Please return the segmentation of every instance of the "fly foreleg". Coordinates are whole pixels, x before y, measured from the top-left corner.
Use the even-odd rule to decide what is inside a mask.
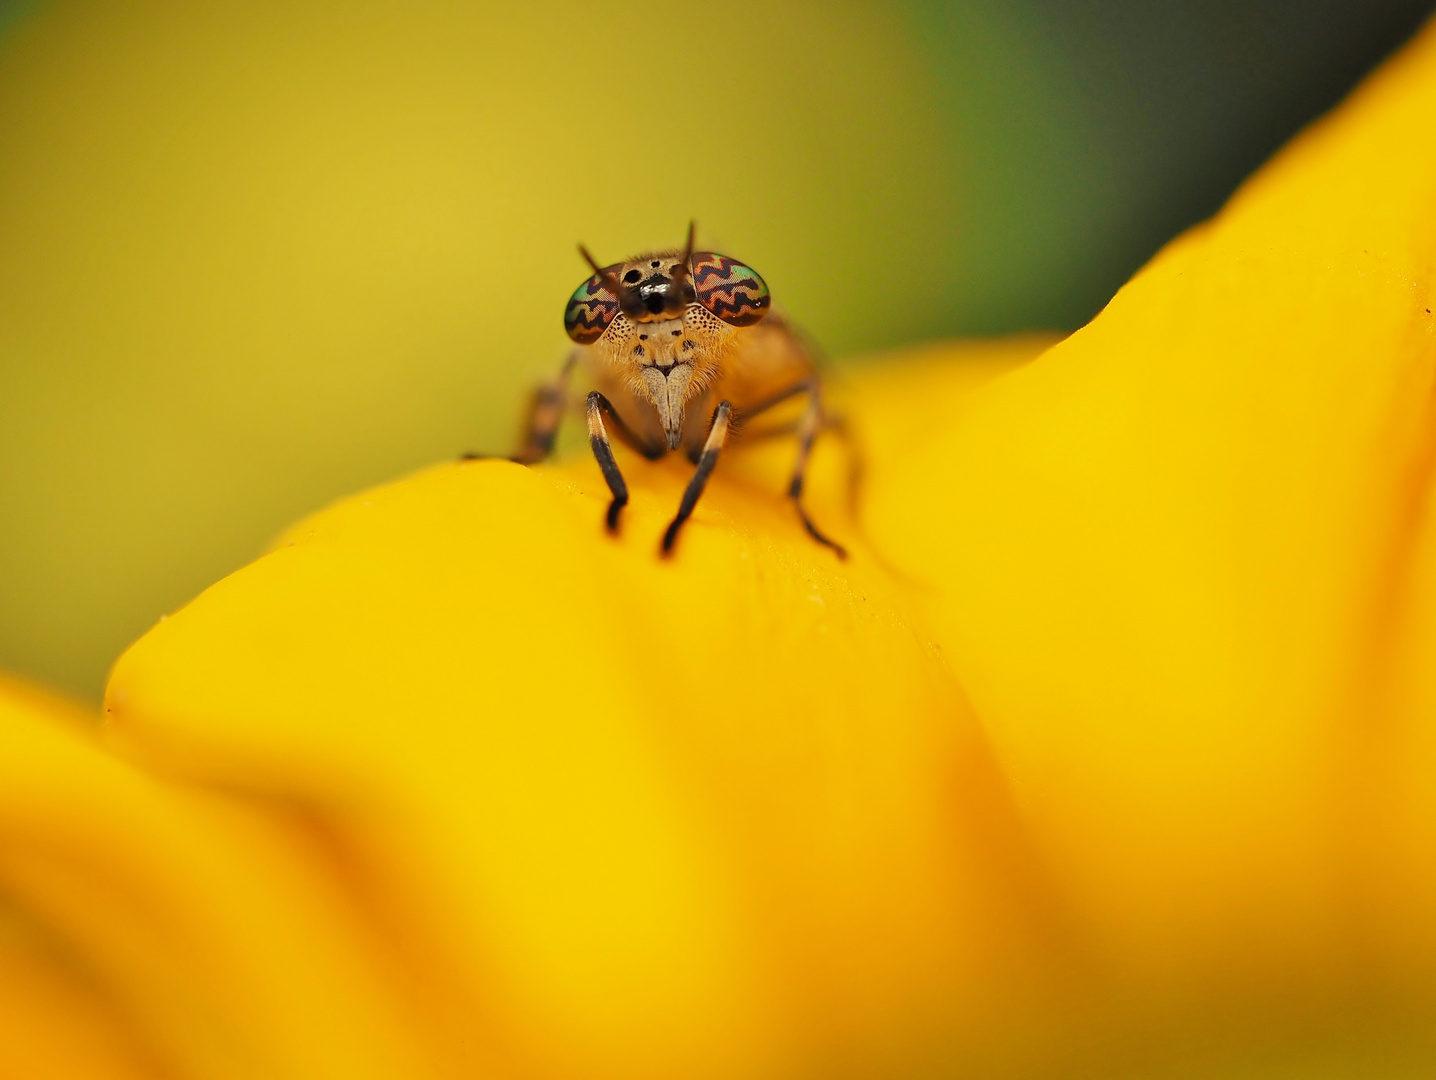
[[[617,465],[604,421],[604,414],[608,416],[621,440],[650,460],[662,457],[665,447],[651,445],[638,438],[627,426],[606,397],[598,391],[593,391],[587,397],[587,422],[590,446],[613,497],[606,515],[606,525],[610,532],[616,532],[620,514],[629,499],[626,483]]]
[[[722,401],[715,411],[709,433],[698,460],[695,471],[682,497],[677,514],[665,532],[662,543],[662,550],[665,555],[670,553],[682,526],[692,513],[716,464],[720,452],[727,438],[732,408],[728,401]]]

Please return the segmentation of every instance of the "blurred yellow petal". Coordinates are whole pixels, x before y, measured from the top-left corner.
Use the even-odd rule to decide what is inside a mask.
[[[85,959],[22,906],[5,876],[0,879],[0,1075],[31,1075],[61,1078],[105,1078],[128,1080],[154,1074],[154,1052],[128,1023],[104,982],[96,978]],[[34,728],[42,739],[60,734],[46,729],[87,726],[92,720],[77,707],[26,684],[0,676],[0,726],[7,752],[0,762],[3,770],[11,747]]]
[[[1240,191],[1216,219],[1170,245],[1091,324],[1029,366],[987,388],[927,452],[878,478],[868,526],[892,560],[929,580],[932,627],[1087,926],[1104,965],[1154,1013],[1180,1023],[1196,1009],[1230,1010],[1262,1025],[1283,1012],[1346,1018],[1404,987],[1429,1006],[1436,987],[1436,693],[1431,501],[1436,450],[1436,138],[1436,35],[1429,31],[1333,116],[1305,134]]]
[[[85,732],[94,722],[26,687],[0,682],[0,1035],[0,1075],[34,1077],[182,1076],[212,1078],[416,1075],[416,1044],[402,1028],[377,957],[323,848],[296,825],[297,815],[253,801],[241,806],[224,795],[180,791],[108,755]]]
[[[530,470],[499,462],[442,465],[319,513],[138,642],[117,664],[107,698],[108,736],[135,766],[105,757],[78,724],[43,722],[33,699],[7,705],[17,753],[0,763],[0,873],[22,940],[56,941],[99,973],[100,997],[29,953],[13,983],[53,981],[57,1027],[89,1011],[111,1018],[76,1060],[155,1054],[182,1076],[783,1077],[843,1075],[1272,1073],[1422,1074],[1435,977],[1436,535],[1429,504],[1436,460],[1436,143],[1436,36],[1431,33],[1256,177],[1215,221],[1172,244],[1086,329],[1041,356],[1037,339],[944,350],[850,373],[844,396],[872,457],[863,523],[843,523],[839,452],[820,460],[814,513],[855,548],[848,564],[808,541],[783,502],[773,447],[729,457],[670,562],[654,553],[686,470],[624,459],[635,498],[618,541],[600,529],[606,492],[588,461]]]
[[[846,566],[806,536],[781,497],[732,479],[713,485],[673,561],[658,560],[656,545],[685,480],[684,468],[625,460],[635,497],[618,542],[601,530],[608,493],[588,462],[533,471],[499,461],[444,465],[344,502],[295,527],[267,557],[215,586],[125,654],[113,677],[107,706],[114,735],[133,756],[186,779],[314,807],[373,890],[380,917],[426,965],[435,1010],[481,1032],[488,1063],[512,1062],[525,1076],[809,1076],[834,1061],[877,1070],[897,1052],[918,1056],[1022,975],[1031,944],[1054,935],[1045,884],[1022,848],[1022,829],[942,657],[907,618],[901,594],[867,557]],[[1008,364],[1039,347],[1028,341],[996,350]]]

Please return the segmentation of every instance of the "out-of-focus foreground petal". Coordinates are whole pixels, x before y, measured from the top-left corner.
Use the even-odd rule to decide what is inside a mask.
[[[230,1080],[332,1076],[384,1078],[425,1075],[418,1042],[408,1033],[374,946],[323,844],[296,823],[296,815],[214,794],[181,791],[135,769],[96,746],[93,719],[78,708],[0,679],[0,1076],[46,1079],[191,1077]]]
[[[967,367],[924,362],[853,375],[848,398],[871,454],[868,512],[847,565],[806,539],[764,473],[764,453],[729,460],[669,563],[654,555],[685,470],[623,459],[635,496],[619,541],[600,531],[606,494],[590,462],[528,471],[499,461],[443,466],[331,507],[147,635],[117,664],[107,701],[115,745],[161,776],[163,799],[243,822],[245,839],[175,856],[126,877],[215,928],[245,913],[226,950],[271,918],[281,944],[325,928],[292,962],[315,984],[293,991],[230,954],[239,988],[230,1017],[268,1001],[252,1036],[297,1076],[294,1030],[347,1031],[356,1057],[413,1031],[440,1075],[769,1077],[1021,1073],[1279,1072],[1302,1058],[1367,1076],[1433,1059],[1427,1029],[1436,965],[1431,647],[1436,644],[1436,541],[1430,520],[1436,235],[1436,38],[1430,34],[1248,185],[1217,220],[1164,251],[1093,324],[1028,367],[982,382],[1035,350],[1021,342]],[[148,857],[135,820],[98,859],[76,839],[77,866]],[[393,991],[361,1021],[374,970]],[[328,1006],[318,983],[359,963]],[[108,924],[92,940],[101,954],[128,939]],[[51,895],[32,888],[30,909],[53,921]],[[814,505],[822,521],[840,523],[834,495]],[[182,892],[189,857],[205,870]]]
[[[1436,543],[1432,504],[1436,441],[1436,157],[1436,32],[1429,30],[1339,110],[1294,142],[1240,191],[1215,220],[1172,243],[1091,324],[1026,368],[985,388],[929,452],[903,463],[881,451],[869,526],[884,552],[928,580],[931,622],[1085,928],[1090,956],[1161,1041],[1202,1014],[1228,1017],[1232,1042],[1283,1026],[1296,1042],[1368,1038],[1432,1049],[1429,1019],[1436,1001]]]
[[[734,475],[713,485],[673,561],[659,560],[656,547],[688,470],[624,459],[635,497],[617,541],[601,529],[607,494],[590,462],[535,471],[498,461],[445,465],[341,503],[294,528],[267,557],[218,584],[149,634],[119,662],[106,704],[114,737],[130,754],[175,777],[304,807],[351,869],[375,934],[402,953],[405,991],[433,1021],[431,1032],[454,1071],[561,1077],[772,1077],[933,1068],[961,1029],[980,1042],[989,1016],[1027,980],[1060,927],[1001,780],[942,658],[908,619],[903,594],[865,554],[844,565],[806,536],[774,483],[765,493]],[[973,381],[1035,353],[1037,341],[999,345],[946,388],[950,403]]]

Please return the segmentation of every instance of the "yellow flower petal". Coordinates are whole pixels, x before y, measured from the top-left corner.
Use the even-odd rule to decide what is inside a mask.
[[[1289,1000],[1293,985],[1339,1013],[1356,998],[1411,984],[1436,991],[1436,828],[1433,683],[1436,553],[1431,531],[1436,405],[1436,141],[1426,135],[1436,114],[1436,33],[1431,32],[1247,184],[1216,219],[1172,244],[1087,328],[975,398],[959,423],[875,493],[869,524],[882,550],[930,579],[933,628],[1107,963],[1157,1010],[1191,1009],[1193,1000]]]
[[[217,1078],[346,1076],[375,1078],[418,1075],[419,1051],[394,1004],[382,966],[320,844],[293,811],[254,802],[242,806],[221,795],[179,791],[108,755],[87,736],[88,718],[23,686],[3,681],[0,691],[0,969],[0,1074],[42,1078],[160,1076]]]
[[[113,732],[131,754],[187,779],[301,803],[322,819],[371,888],[380,920],[425,965],[436,1008],[495,1063],[517,1062],[526,1075],[639,1077],[800,1075],[826,1060],[879,1063],[931,1040],[1020,970],[1028,940],[1051,936],[1045,887],[1021,848],[1022,830],[942,658],[905,617],[902,599],[869,558],[845,566],[805,536],[774,483],[766,493],[735,477],[714,483],[673,561],[659,561],[656,545],[685,480],[685,469],[625,460],[635,497],[619,541],[601,531],[607,494],[591,462],[534,471],[499,461],[445,465],[341,503],[296,527],[267,557],[219,584],[146,636],[117,665],[107,703]],[[1001,348],[998,363],[1033,354],[1033,342]]]
[[[118,663],[107,699],[113,740],[131,757],[172,778],[163,798],[208,805],[190,785],[235,792],[266,821],[308,822],[304,833],[260,829],[267,850],[220,847],[189,894],[120,829],[103,855],[219,926],[238,916],[216,898],[242,865],[257,872],[260,917],[287,943],[328,910],[349,913],[295,995],[319,1040],[334,1039],[341,1010],[366,1001],[391,1024],[414,1009],[438,1067],[557,1077],[899,1075],[964,1067],[1137,1069],[1185,1052],[1214,1067],[1348,1051],[1358,1073],[1422,1054],[1424,1009],[1436,988],[1432,802],[1436,542],[1430,517],[1436,241],[1436,38],[1431,34],[1248,185],[1218,219],[1163,252],[1093,324],[1031,365],[991,378],[1037,347],[1028,341],[949,372],[933,361],[852,375],[848,397],[873,456],[871,502],[847,565],[806,540],[783,504],[768,450],[729,460],[670,563],[654,556],[684,470],[625,460],[635,497],[620,541],[600,531],[605,492],[587,461],[530,471],[499,462],[442,466],[330,508],[149,634]],[[385,949],[396,1000],[339,987],[331,1014],[312,990],[350,958]],[[298,1075],[285,989],[251,1037]],[[269,977],[224,953],[239,978],[212,1006],[241,1016]],[[840,456],[830,452],[820,521],[839,523]],[[149,970],[152,956],[117,953],[113,930],[94,931],[118,971]],[[326,839],[318,878],[296,848]],[[32,886],[36,909],[72,912],[48,893]],[[279,896],[311,896],[291,914]]]

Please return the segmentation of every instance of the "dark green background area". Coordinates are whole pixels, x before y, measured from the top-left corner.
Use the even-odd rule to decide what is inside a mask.
[[[991,5],[924,0],[904,0],[902,5],[930,57],[946,116],[977,118],[977,138],[953,136],[949,152],[959,156],[980,150],[988,160],[965,163],[982,210],[979,225],[951,249],[937,242],[932,270],[962,275],[969,286],[958,308],[944,311],[926,328],[929,333],[996,332],[1031,326],[1077,327],[1094,315],[1122,283],[1168,239],[1214,212],[1237,185],[1299,129],[1338,103],[1360,78],[1415,32],[1434,10],[1429,0],[1041,0]],[[1034,66],[1069,93],[1058,102],[1008,59],[983,53],[984,25],[1007,20]]]
[[[562,305],[585,274],[574,242],[614,260],[645,246],[676,243],[694,215],[701,240],[760,269],[784,310],[836,357],[940,337],[1079,327],[1165,242],[1217,209],[1244,178],[1413,34],[1433,9],[1429,0],[1131,1],[770,0],[749,20],[715,20],[704,6],[598,8],[578,0],[529,0],[525,5],[374,0],[0,0],[0,667],[97,697],[110,661],[158,618],[254,556],[283,526],[331,499],[469,449],[507,449],[526,391],[563,356]]]

